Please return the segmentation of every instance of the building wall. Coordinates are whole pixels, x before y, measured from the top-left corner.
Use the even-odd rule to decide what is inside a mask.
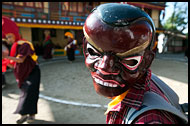
[[[186,44],[185,46],[183,42],[184,40],[183,39],[178,37],[174,37],[171,41],[170,39],[170,43],[169,41],[167,45],[168,51],[169,52],[177,53],[184,52],[186,48]]]
[[[56,29],[56,37],[52,37],[52,40],[54,44],[59,46],[63,48],[66,46],[67,42],[67,41],[68,40],[64,39],[64,35],[65,31],[61,29]]]
[[[23,38],[31,42],[32,42],[32,37],[31,28],[20,27],[19,30],[20,28],[20,32],[22,36],[22,38]]]
[[[160,27],[159,26],[159,10],[152,10],[152,12],[151,16],[154,22],[156,28]]]

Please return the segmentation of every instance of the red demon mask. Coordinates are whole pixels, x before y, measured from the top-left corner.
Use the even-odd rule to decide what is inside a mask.
[[[103,4],[95,8],[90,15],[86,18],[85,24],[83,28],[84,36],[83,48],[85,57],[85,62],[86,66],[90,69],[93,82],[96,92],[104,96],[109,97],[113,97],[121,94],[126,91],[141,79],[145,74],[147,70],[150,66],[154,58],[154,54],[151,48],[154,43],[155,27],[153,22],[151,18],[145,12],[138,8],[133,6],[121,4],[113,3],[109,3],[107,4]]]

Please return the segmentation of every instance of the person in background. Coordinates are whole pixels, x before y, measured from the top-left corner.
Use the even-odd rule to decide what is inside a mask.
[[[14,73],[16,80],[18,84],[18,88],[19,88],[21,93],[19,98],[19,102],[15,112],[13,113],[16,114],[20,114],[21,116],[17,121],[18,125],[26,121],[29,123],[33,122],[35,118],[35,114],[37,114],[37,104],[39,96],[40,78],[41,77],[40,73],[40,69],[37,61],[38,57],[35,53],[34,47],[33,47],[32,43],[24,39],[21,39],[19,32],[19,29],[15,22],[6,17],[2,16],[2,31],[4,35],[5,35],[8,42],[12,44],[11,50],[10,52],[10,56],[9,56],[2,52],[2,59],[6,58],[10,62],[6,65],[14,69]]]
[[[8,61],[6,59],[2,59],[2,87],[3,89],[6,85],[6,82],[5,73],[7,69],[7,65]],[[4,55],[9,55],[9,49],[7,48],[9,48],[5,38],[4,34],[2,34],[2,53],[6,54]]]
[[[68,42],[66,46],[65,47],[65,51],[66,49],[68,59],[70,62],[71,64],[75,59],[75,51],[77,43],[77,42],[74,38],[73,34],[70,32],[66,32],[65,34],[65,38],[66,38]]]
[[[44,48],[43,57],[45,59],[51,59],[52,57],[52,51],[53,47],[54,47],[51,39],[50,32],[49,30],[45,30],[44,32],[45,36],[45,40],[43,42],[43,50]]]

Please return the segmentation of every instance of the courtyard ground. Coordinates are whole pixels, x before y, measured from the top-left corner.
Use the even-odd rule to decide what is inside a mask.
[[[39,59],[41,71],[40,97],[38,103],[38,113],[36,116],[36,120],[33,124],[101,124],[105,124],[106,115],[105,117],[104,113],[106,110],[106,106],[111,100],[99,95],[95,92],[89,70],[85,67],[84,60],[84,56],[78,56],[73,63],[69,63],[66,57],[56,57],[51,60],[47,61],[44,60],[40,57]],[[184,58],[183,55],[157,55],[151,66],[151,71],[155,74],[172,88],[178,95],[180,99],[180,103],[188,103],[188,66],[187,59]],[[19,117],[19,115],[12,114],[15,110],[18,103],[19,95],[19,90],[17,86],[15,78],[11,70],[6,73],[7,86],[2,90],[2,124],[16,124],[16,121]],[[27,124],[26,122],[23,124]]]

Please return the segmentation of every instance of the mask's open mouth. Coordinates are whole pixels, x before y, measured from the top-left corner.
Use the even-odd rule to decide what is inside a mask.
[[[92,75],[93,80],[98,84],[106,87],[114,87],[112,88],[123,87],[121,88],[125,87],[125,84],[121,84],[118,82],[114,80],[106,80],[97,75]]]

